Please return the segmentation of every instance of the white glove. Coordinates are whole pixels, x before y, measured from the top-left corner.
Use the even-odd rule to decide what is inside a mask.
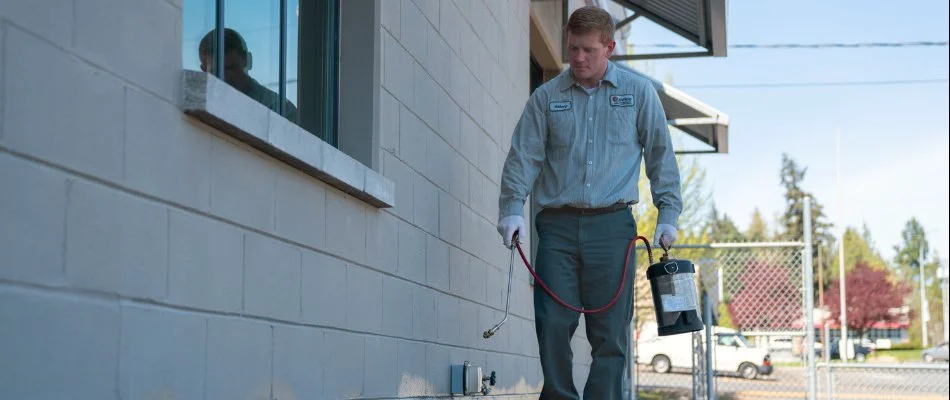
[[[523,236],[528,232],[525,226],[525,221],[523,217],[518,215],[510,215],[500,219],[496,228],[503,238],[505,247],[512,247],[512,238],[515,232],[518,232],[519,236]]]
[[[657,247],[669,248],[677,239],[677,230],[674,226],[667,224],[657,224],[655,231],[654,246]]]

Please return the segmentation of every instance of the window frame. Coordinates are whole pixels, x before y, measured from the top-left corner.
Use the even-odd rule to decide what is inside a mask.
[[[336,148],[339,147],[339,122],[340,48],[341,6],[342,0],[300,0],[298,4],[298,69],[298,97],[296,102],[298,110],[298,121],[293,121],[310,133]],[[279,16],[278,94],[279,98],[277,113],[283,116],[285,111],[287,98],[288,11],[287,0],[278,0]],[[215,10],[214,42],[215,60],[214,76],[224,81],[224,76],[225,38],[226,21],[225,16],[225,0],[214,0]],[[304,81],[309,87],[301,87],[299,78],[301,71],[314,71],[312,84],[310,75]],[[317,25],[314,30],[304,30],[299,27]],[[303,3],[314,7],[300,7]],[[305,25],[299,21],[308,21]]]

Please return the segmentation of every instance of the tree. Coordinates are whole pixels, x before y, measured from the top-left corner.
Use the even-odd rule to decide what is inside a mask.
[[[845,274],[846,284],[847,322],[848,328],[856,332],[861,338],[877,322],[895,322],[900,318],[900,314],[894,311],[902,306],[905,298],[910,292],[910,288],[902,282],[896,282],[888,278],[888,272],[883,269],[870,267],[867,263],[861,262]],[[840,320],[841,313],[839,284],[836,280],[825,294],[831,320]]]
[[[760,261],[750,261],[739,276],[739,288],[733,296],[727,307],[735,327],[742,330],[771,329],[793,329],[795,325],[801,321],[802,315],[802,302],[801,292],[792,282],[789,270],[780,265],[775,265]]]
[[[782,184],[785,188],[786,210],[780,218],[780,223],[775,235],[782,240],[799,241],[804,240],[804,198],[811,199],[812,240],[813,258],[815,262],[815,268],[821,268],[823,276],[829,276],[830,257],[818,258],[819,250],[824,254],[830,254],[831,244],[834,240],[831,230],[833,225],[827,221],[823,206],[816,200],[812,194],[803,190],[802,184],[808,168],[801,167],[786,154],[783,154],[780,175]],[[822,290],[818,285],[817,279],[818,273],[815,280],[816,291]]]
[[[877,251],[872,248],[868,240],[871,239],[869,234],[866,230],[860,233],[855,228],[847,227],[843,236],[844,242],[844,246],[845,270],[847,271],[859,264],[865,264],[872,268],[877,269],[888,270],[888,263],[883,259]],[[839,275],[839,257],[837,257],[837,249],[834,249],[831,265],[830,277],[835,280]]]
[[[714,203],[711,207],[708,227],[707,230],[710,239],[715,242],[736,242],[745,241],[744,237],[730,217],[724,213],[720,216]]]
[[[921,223],[916,218],[912,218],[906,222],[901,234],[902,239],[902,243],[893,247],[896,253],[894,262],[897,267],[903,266],[910,267],[915,271],[919,266],[921,260],[926,260],[929,250],[929,244],[926,237],[926,233]]]
[[[758,208],[755,207],[750,224],[744,235],[751,241],[756,242],[764,242],[769,240],[768,226],[761,214]]]
[[[934,271],[938,262],[932,261],[928,263],[927,258],[930,252],[929,242],[926,236],[926,232],[920,221],[914,217],[906,222],[901,234],[902,243],[893,247],[895,251],[894,266],[902,279],[912,285],[912,295],[910,301],[911,313],[919,318],[924,317],[920,301],[920,286],[919,282],[921,262],[923,262],[925,275],[933,276],[930,271]],[[911,324],[909,334],[911,342],[918,343],[922,342],[920,322]],[[930,313],[932,322],[935,314]],[[942,318],[942,312],[937,314]],[[929,302],[933,304],[937,302]]]

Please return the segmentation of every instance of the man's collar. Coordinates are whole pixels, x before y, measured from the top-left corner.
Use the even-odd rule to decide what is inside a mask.
[[[565,72],[561,74],[558,88],[561,92],[570,89],[573,85],[582,86],[574,78],[570,68],[568,68]],[[612,61],[608,61],[607,69],[604,76],[601,81],[601,83],[608,83],[617,88],[617,81],[618,77],[617,72],[617,68]]]

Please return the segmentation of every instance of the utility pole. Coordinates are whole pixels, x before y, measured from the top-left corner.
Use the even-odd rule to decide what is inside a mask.
[[[823,294],[824,286],[824,280],[822,250],[822,248],[819,244],[818,249],[817,265],[818,273],[818,278],[819,282],[818,287],[819,305],[819,309],[824,310],[824,298]]]
[[[839,228],[839,269],[840,315],[840,330],[839,353],[842,361],[847,363],[849,356],[847,319],[847,311],[844,257],[844,235],[845,229],[843,225],[844,218],[843,217],[842,197],[840,186],[840,131],[836,129],[836,184],[838,217],[841,225]]]
[[[928,340],[927,323],[929,319],[929,308],[927,302],[925,288],[924,258],[923,237],[918,242],[918,262],[920,286],[921,321],[922,329],[922,344],[923,348],[928,348]]]
[[[943,316],[943,341],[947,343],[950,332],[948,328],[948,314],[950,314],[950,307],[948,307],[948,266],[946,263],[942,263],[940,270],[939,277],[941,281],[942,300]]]

